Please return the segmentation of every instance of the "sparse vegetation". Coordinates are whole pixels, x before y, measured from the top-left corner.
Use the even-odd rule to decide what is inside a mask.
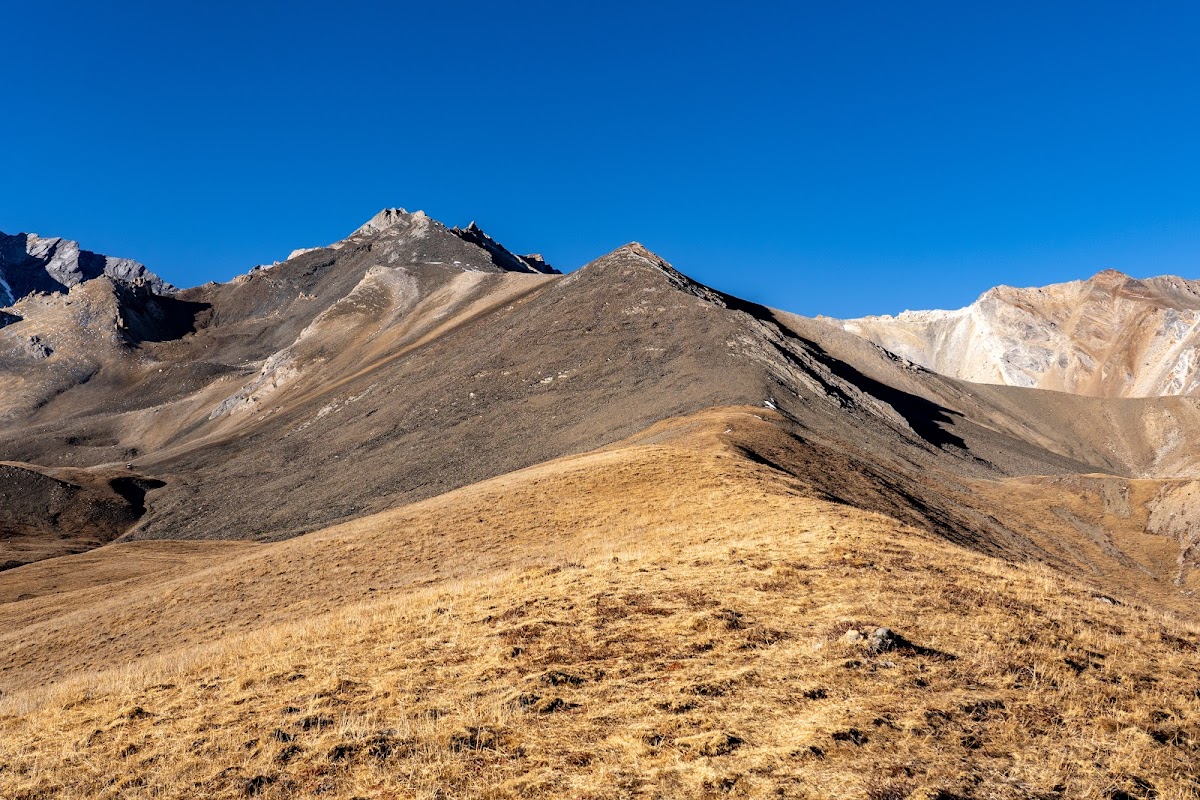
[[[127,604],[174,604],[123,630],[135,645],[93,641],[102,654],[151,647],[160,653],[42,684],[10,672],[0,706],[0,795],[6,798],[179,797],[657,797],[1070,798],[1197,798],[1200,727],[1200,629],[1125,597],[1120,606],[1097,599],[1097,588],[1044,567],[989,558],[879,515],[801,495],[784,474],[719,446],[722,429],[756,424],[736,412],[713,412],[691,420],[671,442],[620,448],[539,467],[315,536],[330,560],[318,575],[301,565],[302,540],[235,551],[188,574],[186,590],[148,574],[128,578],[120,595]],[[48,610],[21,634],[87,640],[66,607],[41,597]],[[394,578],[384,589],[353,595],[337,583],[353,573]],[[177,650],[167,646],[178,627],[208,632]],[[52,664],[23,665],[25,677],[56,674]],[[410,557],[421,547],[439,555],[430,563]],[[529,502],[552,486],[556,502]],[[884,626],[894,633],[887,647],[874,632]]]

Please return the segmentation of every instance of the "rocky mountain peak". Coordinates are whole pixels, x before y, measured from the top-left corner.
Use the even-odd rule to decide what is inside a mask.
[[[631,268],[648,269],[658,274],[663,273],[673,277],[678,274],[682,278],[686,278],[672,268],[668,262],[638,242],[630,242],[620,246],[582,267],[580,271],[595,274],[607,273],[615,271],[617,275],[624,274]]]
[[[1098,283],[1123,282],[1132,279],[1126,274],[1113,268],[1107,268],[1098,272],[1088,279],[1089,282]]]
[[[418,210],[413,212],[398,207],[382,209],[344,239],[323,247],[294,248],[282,264],[318,250],[340,251],[349,246],[354,250],[364,244],[387,263],[430,264],[452,265],[462,268],[545,274],[560,274],[540,254],[518,255],[510,251],[483,231],[473,220],[465,228],[449,227]]]
[[[1098,272],[1084,282],[1090,286],[1106,290],[1117,290],[1129,286],[1137,287],[1142,286],[1142,282],[1116,269],[1108,268]]]
[[[412,225],[415,221],[428,219],[427,215],[420,210],[410,213],[405,208],[386,208],[381,210],[353,232],[350,236],[370,235],[398,225],[407,227]]]
[[[663,261],[663,259],[640,243],[635,241],[631,241],[616,249],[614,253],[626,254],[655,261]]]
[[[585,265],[579,272],[589,274],[606,274],[615,270],[617,275],[625,273],[631,268],[651,269],[658,273],[663,272],[665,268],[670,269],[670,265],[660,257],[637,242],[630,242],[613,250]]]
[[[664,259],[638,242],[630,242],[585,265],[571,276],[609,284],[618,283],[626,287],[636,285],[648,290],[664,287],[683,292],[720,307],[726,307],[728,297],[680,272]]]
[[[85,281],[104,276],[126,285],[145,282],[155,294],[171,294],[177,290],[137,261],[98,254],[81,248],[78,242],[57,237],[43,237],[30,233],[11,235],[0,232],[0,303],[10,305],[35,292],[62,293]]]

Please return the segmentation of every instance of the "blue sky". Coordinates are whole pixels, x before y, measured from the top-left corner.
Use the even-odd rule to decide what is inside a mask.
[[[70,236],[94,250],[139,259],[179,286],[226,279],[298,247],[334,242],[385,205],[420,209],[451,225],[473,220],[515,251],[539,251],[568,270],[631,240],[640,241],[697,279],[746,298],[802,313],[841,316],[963,305],[994,284],[1033,285],[1084,277],[1109,266],[1140,276],[1169,273],[1200,279],[1200,7],[1193,3],[604,3],[585,10],[564,3],[4,2],[5,168],[0,179],[0,230]]]

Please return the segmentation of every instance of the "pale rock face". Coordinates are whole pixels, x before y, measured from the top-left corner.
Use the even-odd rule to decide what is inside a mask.
[[[403,208],[389,208],[382,210],[353,232],[350,236],[369,235],[396,226],[410,227],[428,219],[424,212],[419,210],[410,214]]]
[[[387,232],[392,236],[406,235],[412,238],[421,238],[428,229],[432,220],[422,211],[408,212],[403,208],[385,208],[355,230],[346,238],[327,245],[326,249],[339,250],[350,242],[359,241],[382,232]],[[319,247],[295,248],[288,256],[286,261],[323,248]]]
[[[44,238],[34,234],[9,235],[0,233],[0,304],[10,306],[33,292],[61,293],[85,281],[104,276],[129,285],[144,281],[149,284],[153,292],[160,295],[173,293],[176,289],[136,261],[97,254],[80,248],[77,242],[56,237]]]
[[[908,311],[895,316],[868,317],[840,322],[843,328],[932,371],[969,381],[1055,390],[1090,396],[1139,397],[1200,394],[1200,283],[1172,276],[1138,280],[1108,269],[1086,280],[1035,288],[997,287],[986,292],[971,306],[955,311]]]

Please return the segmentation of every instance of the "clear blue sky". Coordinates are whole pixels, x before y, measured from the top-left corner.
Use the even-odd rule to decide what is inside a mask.
[[[1196,3],[1029,3],[897,2],[603,3],[584,11],[566,3],[73,2],[1,0],[6,111],[0,139],[6,165],[0,177],[0,230],[69,236],[100,252],[137,258],[179,286],[226,279],[293,249],[338,240],[383,206],[419,208],[450,225],[475,221],[515,251],[540,251],[554,264],[570,270],[630,240],[639,240],[694,277],[734,294],[801,313],[843,316],[965,304],[993,284],[1032,285],[1083,277],[1108,266],[1142,276],[1169,272],[1200,279],[1200,8]]]

